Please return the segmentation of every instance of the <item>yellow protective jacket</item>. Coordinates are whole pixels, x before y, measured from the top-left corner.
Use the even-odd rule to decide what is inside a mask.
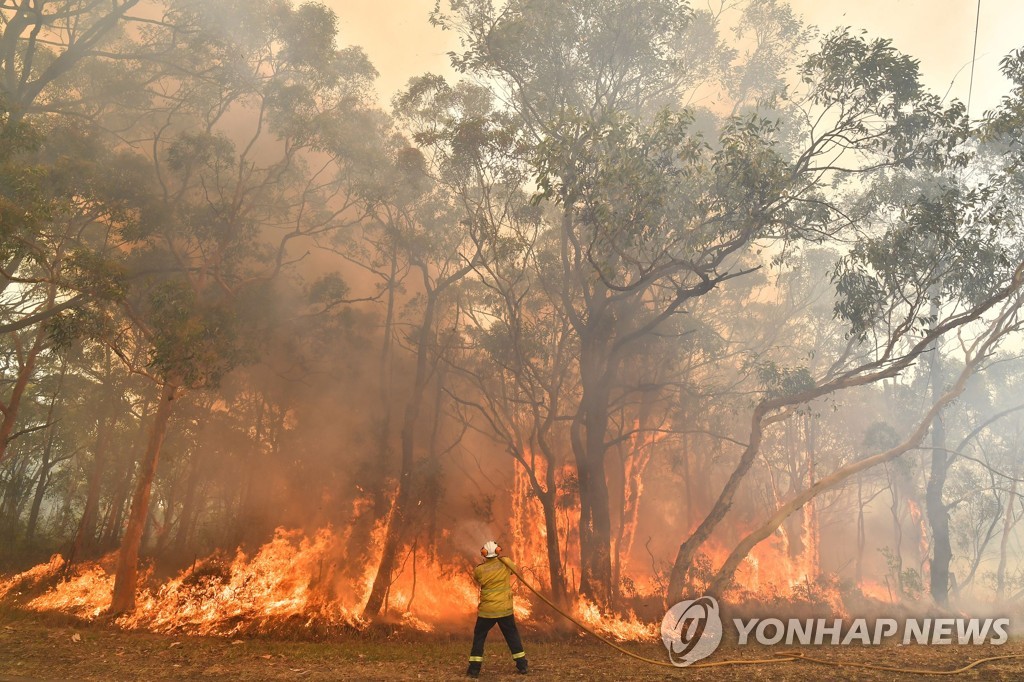
[[[513,571],[498,558],[488,558],[474,569],[474,579],[481,589],[478,616],[485,618],[499,618],[513,614],[512,594],[510,581]],[[514,565],[510,560],[504,559],[510,564]]]

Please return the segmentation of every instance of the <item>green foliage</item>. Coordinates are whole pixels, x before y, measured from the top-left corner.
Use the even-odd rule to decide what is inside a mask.
[[[868,40],[863,36],[851,35],[848,29],[840,29],[825,37],[819,50],[802,65],[801,75],[805,83],[813,87],[811,101],[835,113],[839,127],[848,139],[861,139],[870,147],[893,156],[893,160],[908,167],[923,164],[934,168],[968,137],[968,125],[963,105],[957,102],[945,109],[938,97],[925,92],[920,82],[918,61],[897,51],[887,39]],[[883,134],[873,134],[880,120]],[[930,144],[922,145],[921,139],[928,139]]]
[[[1024,139],[1021,134],[1024,129],[1024,49],[1017,50],[1002,58],[1000,65],[1001,72],[1013,85],[1011,92],[1003,97],[999,109],[986,113],[987,123],[982,130],[983,137],[990,140],[997,139],[1005,140],[1009,147],[1012,169],[1020,171],[1022,162],[1022,152],[1024,152]]]
[[[74,342],[86,338],[110,338],[112,326],[110,309],[124,300],[130,284],[122,253],[115,245],[138,229],[145,202],[140,199],[148,177],[136,155],[112,150],[105,136],[96,127],[76,121],[49,121],[45,127],[24,122],[15,127],[35,130],[0,166],[0,213],[9,211],[12,219],[0,218],[0,258],[9,273],[22,280],[19,292],[25,298],[4,300],[4,322],[18,324],[30,314],[43,314],[49,344],[65,352]],[[69,299],[78,303],[52,317],[46,317],[46,307],[64,304]]]
[[[37,148],[40,142],[38,131],[25,121],[15,126],[0,125],[0,246],[6,255],[12,252],[11,238],[21,231],[32,230],[50,215],[51,206],[45,201],[40,182],[45,171],[31,162],[29,154]]]
[[[225,172],[234,166],[235,159],[235,146],[223,133],[213,133],[198,131],[186,131],[177,137],[167,149],[167,163],[169,168],[183,175],[202,168],[207,168],[215,172]]]
[[[770,107],[785,99],[790,88],[785,75],[792,59],[803,51],[813,36],[814,29],[804,26],[800,18],[789,4],[775,0],[754,0],[746,4],[734,30],[738,42],[754,42],[755,46],[747,52],[746,63],[730,63],[729,91],[737,101],[753,101],[757,106]]]
[[[170,280],[152,288],[147,297],[150,308],[148,320],[152,330],[149,366],[171,381],[190,388],[216,387],[227,372],[248,357],[252,340],[242,337],[238,317],[228,300],[202,300],[192,287],[180,280]]]
[[[864,107],[871,107],[886,118],[895,117],[907,105],[915,101],[922,93],[919,77],[918,61],[897,51],[887,39],[868,40],[863,36],[851,35],[848,29],[840,29],[825,37],[819,51],[805,62],[800,73],[804,81],[818,86],[814,92],[814,102],[828,106],[855,102]]]
[[[119,302],[126,296],[128,285],[124,264],[92,249],[76,249],[69,254],[65,262],[65,281],[68,288],[108,302]]]
[[[330,273],[319,278],[312,283],[309,288],[309,298],[311,302],[322,304],[334,304],[344,299],[349,294],[349,287],[342,277],[339,273]]]
[[[872,423],[864,433],[863,447],[866,454],[875,454],[892,448],[899,444],[900,440],[899,435],[894,427],[887,422],[881,421],[877,421]]]
[[[922,598],[925,590],[921,573],[913,568],[905,568],[901,570],[899,559],[890,547],[882,547],[877,550],[884,556],[888,570],[888,574],[893,586],[899,586],[901,600],[918,601]]]
[[[837,292],[836,315],[850,323],[852,333],[862,337],[890,315],[894,301],[918,302],[906,314],[913,316],[912,329],[923,330],[934,322],[921,304],[932,297],[951,298],[975,304],[1008,279],[1015,264],[1011,238],[1013,226],[1007,223],[1004,203],[993,187],[967,188],[949,185],[936,196],[920,195],[917,200],[902,208],[897,219],[882,234],[862,239],[838,262],[833,278]]]
[[[429,74],[411,80],[408,87],[394,99],[396,117],[413,131],[412,140],[423,149],[432,152],[432,161],[438,165],[437,180],[455,187],[469,187],[478,181],[480,173],[486,173],[489,179],[514,182],[518,178],[513,174],[521,153],[522,132],[509,114],[498,109],[493,94],[484,87],[463,81],[453,86],[439,76]]]
[[[757,365],[757,377],[762,389],[768,398],[785,397],[796,395],[815,386],[814,378],[807,367],[787,367],[779,366],[774,360]]]
[[[498,14],[489,0],[458,0],[450,3],[451,15],[436,9],[431,16],[432,23],[463,32],[465,52],[451,55],[453,64],[459,71],[483,73],[517,82],[524,90],[518,94],[531,97],[531,106],[544,115],[567,109],[582,111],[595,101],[599,107],[614,109],[651,97],[666,83],[694,75],[680,54],[693,13],[682,0],[640,0],[632,3],[615,0],[512,0]]]

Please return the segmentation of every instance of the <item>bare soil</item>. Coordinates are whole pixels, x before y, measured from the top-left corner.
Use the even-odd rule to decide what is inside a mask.
[[[471,622],[467,622],[465,635],[412,635],[392,628],[315,641],[299,641],[270,638],[235,639],[162,635],[125,631],[97,623],[87,624],[56,615],[29,614],[0,609],[0,682],[51,680],[155,681],[160,680],[459,680],[464,674],[470,641]],[[551,637],[522,628],[530,664],[530,676],[519,678],[497,631],[489,639],[481,680],[744,680],[831,680],[835,679],[898,680],[922,679],[922,675],[874,671],[841,666],[844,661],[949,671],[986,656],[1021,655],[1020,659],[991,662],[955,676],[959,680],[1024,680],[1024,640],[1014,639],[1002,646],[956,646],[804,647],[796,649],[833,663],[827,666],[808,662],[789,662],[700,669],[662,669],[627,657],[586,636]],[[727,642],[708,660],[769,658],[787,648],[739,647]],[[629,649],[652,659],[666,660],[661,644],[628,644]]]

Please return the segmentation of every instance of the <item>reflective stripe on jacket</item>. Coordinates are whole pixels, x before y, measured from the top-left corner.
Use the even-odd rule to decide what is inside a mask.
[[[485,618],[500,618],[513,614],[512,595],[510,578],[513,574],[511,569],[496,557],[485,560],[474,569],[474,579],[481,588],[478,615]]]

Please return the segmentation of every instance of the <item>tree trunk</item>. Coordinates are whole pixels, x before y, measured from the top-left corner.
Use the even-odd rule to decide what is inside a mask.
[[[85,505],[72,548],[67,559],[68,565],[89,554],[95,550],[97,537],[96,529],[103,476],[106,472],[108,455],[115,419],[111,417],[109,405],[105,405],[97,424],[97,437],[94,455],[93,467],[90,471],[87,486],[87,493]]]
[[[129,502],[129,497],[134,470],[134,459],[130,456],[123,456],[123,465],[120,471],[120,478],[111,496],[111,500],[104,520],[99,547],[104,551],[117,545],[122,532],[126,507]]]
[[[368,498],[368,504],[354,517],[348,543],[348,550],[353,559],[348,565],[348,575],[356,578],[362,571],[365,563],[373,560],[373,548],[369,544],[375,522],[385,516],[388,502],[386,480],[393,453],[392,449],[393,391],[393,365],[394,325],[398,268],[397,247],[393,244],[391,248],[382,342],[377,369],[379,418],[375,426],[376,444],[376,455],[363,465],[357,478],[360,482],[363,494]]]
[[[558,492],[555,451],[551,446],[548,438],[557,410],[558,400],[555,394],[552,399],[547,417],[542,419],[536,403],[532,406],[535,422],[539,424],[537,436],[537,444],[545,459],[544,488],[540,486],[535,470],[528,466],[525,459],[520,462],[525,470],[542,506],[546,534],[545,541],[549,572],[549,578],[554,602],[562,607],[568,605],[568,593],[563,561],[562,557],[565,553],[559,543],[558,508]],[[565,528],[567,542],[570,529]]]
[[[996,603],[1003,603],[1005,598],[1007,555],[1008,543],[1014,523],[1013,518],[1013,508],[1016,501],[1018,481],[1016,472],[1018,467],[1013,467],[1013,477],[1006,507],[999,551],[999,561],[996,574]]]
[[[590,405],[586,412],[586,428],[585,449],[577,459],[581,505],[580,534],[581,567],[580,588],[581,594],[601,606],[610,606],[614,598],[611,565],[611,525],[608,488],[605,471],[605,431],[607,424],[606,402]]]
[[[412,483],[416,430],[429,378],[428,366],[430,346],[429,338],[433,330],[437,291],[428,290],[423,322],[419,333],[415,379],[412,392],[406,406],[401,434],[401,465],[395,501],[389,518],[377,572],[362,614],[364,618],[373,618],[379,614],[392,581],[392,576],[402,542],[412,493]]]
[[[442,487],[443,471],[440,458],[439,442],[444,416],[443,403],[446,372],[443,365],[438,369],[436,378],[434,382],[435,390],[433,405],[432,425],[428,450],[429,461],[426,470],[421,476],[423,493],[417,501],[417,506],[425,518],[423,538],[428,548],[428,555],[436,548],[438,531],[438,513],[442,498]]]
[[[943,492],[948,468],[946,451],[942,445],[945,441],[944,432],[941,426],[941,416],[937,416],[935,429],[939,436],[933,435],[933,446],[930,476],[926,492],[926,502],[927,514],[932,533],[933,554],[930,564],[930,591],[937,605],[944,607],[948,606],[948,599],[950,575],[950,566],[952,555],[949,531],[949,520],[948,511],[943,501]]]
[[[893,577],[895,582],[897,600],[902,600],[903,594],[903,586],[902,582],[903,570],[902,543],[903,539],[902,516],[902,499],[900,495],[898,479],[893,478],[893,472],[887,468],[887,474],[889,479],[891,502],[890,509],[893,525],[893,535],[894,549],[892,555],[890,570],[894,573]]]
[[[568,599],[559,543],[559,531],[557,523],[557,512],[556,503],[557,491],[553,485],[549,489],[548,493],[540,496],[544,517],[546,536],[545,540],[549,570],[549,578],[554,602],[563,607],[568,604]]]
[[[857,587],[861,586],[863,579],[863,565],[866,540],[865,515],[865,503],[863,497],[863,477],[858,475],[857,486],[857,501],[858,505],[857,528],[857,538],[855,564],[855,575],[854,580]]]
[[[150,496],[158,462],[178,386],[168,380],[162,388],[160,399],[150,430],[150,435],[138,474],[138,479],[125,532],[118,555],[113,593],[110,612],[115,615],[131,612],[134,608],[137,587],[139,554],[142,538],[149,512]]]
[[[131,491],[131,484],[135,470],[136,458],[133,453],[141,444],[146,442],[147,426],[147,418],[152,400],[147,396],[139,407],[138,433],[136,437],[129,448],[122,452],[121,460],[120,475],[111,496],[111,500],[104,520],[99,547],[105,551],[118,546],[122,531],[125,512],[128,505]]]
[[[759,450],[763,434],[763,421],[768,410],[764,402],[756,407],[752,416],[749,442],[741,456],[737,465],[711,509],[696,530],[681,544],[672,568],[665,602],[670,605],[682,599],[687,580],[687,574],[692,566],[698,550],[709,537],[728,512],[741,482],[752,465]]]
[[[251,396],[254,403],[253,426],[255,447],[250,456],[251,458],[244,481],[240,487],[239,510],[235,517],[233,541],[240,546],[262,541],[270,523],[267,506],[270,495],[269,479],[263,474],[271,467],[272,458],[268,456],[267,445],[273,450],[274,439],[270,423],[272,418],[265,394],[257,391]]]
[[[6,405],[3,410],[0,422],[0,465],[5,462],[12,435],[18,418],[21,402],[29,382],[34,374],[35,364],[39,353],[42,349],[47,334],[45,326],[40,325],[36,332],[32,343],[19,367],[15,382]]]
[[[642,395],[636,426],[637,432],[631,440],[631,447],[628,453],[623,475],[624,497],[622,524],[618,549],[620,561],[627,560],[632,550],[639,518],[639,508],[643,490],[643,479],[657,439],[653,433],[651,421],[656,391],[646,390]]]
[[[6,486],[3,486],[3,496],[0,505],[0,530],[3,534],[2,540],[6,543],[13,542],[18,520],[28,492],[27,488],[31,488],[31,482],[26,486],[22,485],[28,477],[27,472],[30,458],[27,454],[20,457],[16,457],[8,467]]]
[[[932,429],[931,440],[932,446],[930,474],[926,491],[926,511],[932,534],[933,555],[930,564],[930,591],[935,602],[942,607],[948,606],[949,583],[950,574],[949,569],[952,556],[949,529],[949,513],[942,498],[949,465],[949,457],[946,447],[945,431],[941,411],[935,417]],[[942,366],[938,339],[931,352],[929,367],[931,396],[934,402],[942,389]],[[933,318],[938,318],[938,302],[933,300],[931,311]]]
[[[579,529],[581,562],[580,594],[602,607],[612,606],[617,590],[612,581],[611,542],[611,522],[608,487],[605,468],[606,438],[609,419],[610,385],[613,372],[607,356],[608,330],[611,323],[606,312],[599,309],[592,311],[592,320],[581,338],[580,369],[582,392],[579,409],[573,423],[572,444],[578,474],[581,516]]]
[[[34,538],[42,503],[47,486],[50,471],[57,462],[52,459],[55,434],[54,415],[58,399],[62,391],[67,368],[65,363],[62,367],[56,391],[51,399],[46,418],[47,434],[34,497],[26,529],[26,540],[30,541]]]
[[[167,497],[156,507],[162,511],[161,518],[157,518],[156,510],[151,510],[147,531],[144,535],[142,544],[152,546],[154,555],[160,557],[166,556],[167,548],[171,541],[171,529],[174,519],[174,511],[177,506],[177,496],[179,492],[179,482],[175,481],[168,485]]]
[[[178,521],[178,526],[172,546],[172,553],[179,559],[183,557],[187,548],[191,530],[195,519],[199,496],[198,490],[201,470],[198,455],[193,453],[189,465],[189,473],[186,483],[185,495]]]
[[[818,524],[818,517],[815,498],[811,498],[803,508],[803,517],[802,539],[805,567],[810,574],[804,577],[813,580],[818,579],[820,560],[820,540]],[[804,415],[805,440],[808,468],[807,486],[812,486],[816,479],[816,443],[814,421],[810,415]]]
[[[924,438],[932,422],[945,406],[961,393],[981,358],[983,353],[976,356],[966,364],[956,383],[932,405],[914,431],[905,441],[893,448],[840,468],[819,480],[783,505],[760,527],[742,539],[723,564],[712,580],[708,592],[712,594],[720,594],[727,587],[740,563],[758,543],[771,536],[787,518],[821,493],[837,486],[856,474],[878,465],[891,461],[917,446]],[[986,353],[990,346],[983,349]]]
[[[30,541],[34,539],[41,508],[47,485],[50,472],[55,463],[52,459],[53,437],[53,427],[51,426],[43,452],[33,501],[25,533],[26,540]]]

